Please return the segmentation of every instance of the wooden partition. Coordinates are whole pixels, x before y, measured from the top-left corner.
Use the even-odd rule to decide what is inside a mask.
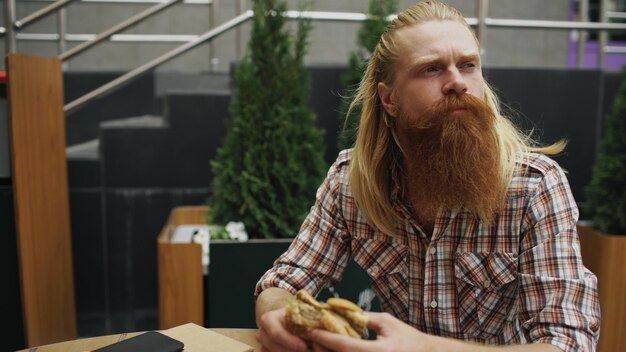
[[[202,264],[202,249],[200,244],[194,243],[170,243],[171,238],[176,226],[185,225],[206,224],[206,218],[209,208],[201,206],[192,206],[188,207],[177,207],[172,210],[167,221],[158,237],[158,267],[159,289],[159,329],[166,329],[191,322],[204,327],[204,294]]]
[[[607,235],[595,230],[591,227],[578,225],[577,229],[580,237],[582,255],[585,266],[597,275],[601,310],[601,325],[598,352],[625,351],[626,345],[626,235]]]
[[[19,263],[24,323],[24,335],[27,346],[37,346],[76,338],[76,320],[69,211],[69,201],[65,144],[65,121],[63,109],[63,90],[61,62],[56,58],[9,54],[7,58],[7,79],[12,172]]]

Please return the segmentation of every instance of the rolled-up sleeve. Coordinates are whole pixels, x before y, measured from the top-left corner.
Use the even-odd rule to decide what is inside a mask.
[[[530,198],[524,221],[525,227],[521,244],[519,261],[521,282],[520,319],[530,341],[552,344],[566,351],[595,351],[599,335],[600,325],[600,310],[596,276],[583,265],[579,240],[576,230],[576,224],[578,220],[578,210],[565,175],[559,167],[555,165],[545,173]]]

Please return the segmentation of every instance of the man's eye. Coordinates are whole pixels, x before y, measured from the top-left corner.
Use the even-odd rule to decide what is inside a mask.
[[[477,67],[476,63],[472,62],[467,62],[461,65],[463,66],[461,67],[466,68],[473,68]]]
[[[439,70],[440,69],[436,66],[429,66],[424,69],[424,72],[429,73],[438,72]]]

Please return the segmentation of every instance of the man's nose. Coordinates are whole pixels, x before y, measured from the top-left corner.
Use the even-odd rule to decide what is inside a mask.
[[[444,95],[449,95],[453,94],[455,95],[459,95],[467,93],[467,85],[463,76],[459,70],[455,68],[449,70],[446,76],[446,80],[442,88]]]

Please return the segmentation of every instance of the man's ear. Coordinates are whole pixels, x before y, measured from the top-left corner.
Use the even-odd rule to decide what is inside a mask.
[[[392,90],[380,81],[377,85],[378,94],[384,109],[390,116],[395,117],[397,116],[397,106],[395,102],[393,97]]]

